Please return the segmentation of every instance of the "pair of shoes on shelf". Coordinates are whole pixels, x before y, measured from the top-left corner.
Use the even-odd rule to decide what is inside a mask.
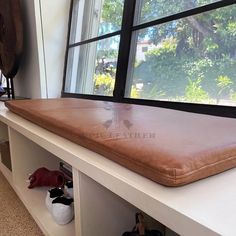
[[[74,213],[73,198],[69,197],[67,197],[68,195],[65,196],[65,194],[62,188],[54,188],[49,190],[48,189],[45,201],[47,207],[50,213],[51,213],[53,217],[57,224],[64,225],[68,223],[73,219],[74,215]]]
[[[45,200],[46,206],[50,213],[51,211],[52,213],[52,204],[53,200],[54,200],[58,197],[62,197],[64,194],[64,192],[62,188],[51,188],[53,189],[49,189],[47,192],[46,198]]]

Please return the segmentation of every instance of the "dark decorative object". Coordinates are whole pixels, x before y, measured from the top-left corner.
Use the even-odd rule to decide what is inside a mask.
[[[71,181],[72,181],[72,169],[71,165],[70,165],[67,163],[61,161],[59,165],[59,167],[60,171],[61,171],[63,172],[66,179],[66,180]]]
[[[56,171],[58,170],[51,171],[44,167],[42,167],[38,169],[29,177],[30,183],[31,184],[27,187],[30,188],[38,187],[42,186],[61,187],[63,186],[65,182],[65,178],[63,173],[60,171]]]
[[[14,92],[13,79],[17,72],[19,67],[22,52],[23,48],[23,29],[22,18],[21,13],[20,0],[0,0],[0,69],[2,73],[6,78],[8,98],[11,96],[14,98]]]
[[[138,214],[137,212],[135,216],[136,224],[131,232],[126,232],[121,235],[123,236],[162,236],[162,233],[158,230],[148,230],[145,225],[144,222],[144,218],[142,213],[140,211]]]

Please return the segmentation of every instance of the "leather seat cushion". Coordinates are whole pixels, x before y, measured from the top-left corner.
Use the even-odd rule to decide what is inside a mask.
[[[168,186],[180,186],[221,172],[236,166],[236,120],[231,118],[226,118],[180,111],[154,107],[98,101],[69,98],[61,98],[59,99],[51,99],[21,100],[7,101],[6,105],[11,111],[44,128],[106,157],[135,172],[161,184]]]

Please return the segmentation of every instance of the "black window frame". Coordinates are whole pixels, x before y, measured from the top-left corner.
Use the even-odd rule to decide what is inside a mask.
[[[136,0],[125,0],[122,21],[121,30],[111,33],[85,40],[81,42],[70,44],[70,35],[74,0],[71,0],[70,13],[69,15],[68,30],[66,52],[64,67],[63,85],[61,95],[63,97],[69,97],[116,102],[152,106],[160,107],[191,112],[218,116],[236,118],[236,107],[232,106],[215,105],[190,103],[186,102],[174,102],[166,101],[129,98],[125,97],[125,89],[127,77],[132,34],[134,31],[180,19],[190,16],[206,12],[235,4],[236,4],[236,0],[223,0],[205,5],[161,18],[137,25],[133,25],[133,21],[135,13]],[[86,94],[72,93],[65,92],[66,72],[67,68],[68,54],[70,48],[108,38],[116,35],[120,35],[120,43],[118,57],[116,77],[114,90],[112,96],[90,95]]]

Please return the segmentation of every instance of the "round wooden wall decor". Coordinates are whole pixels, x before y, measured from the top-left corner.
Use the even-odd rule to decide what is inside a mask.
[[[16,74],[18,69],[23,48],[23,27],[21,13],[20,0],[0,0],[0,69],[6,78],[13,78]]]

